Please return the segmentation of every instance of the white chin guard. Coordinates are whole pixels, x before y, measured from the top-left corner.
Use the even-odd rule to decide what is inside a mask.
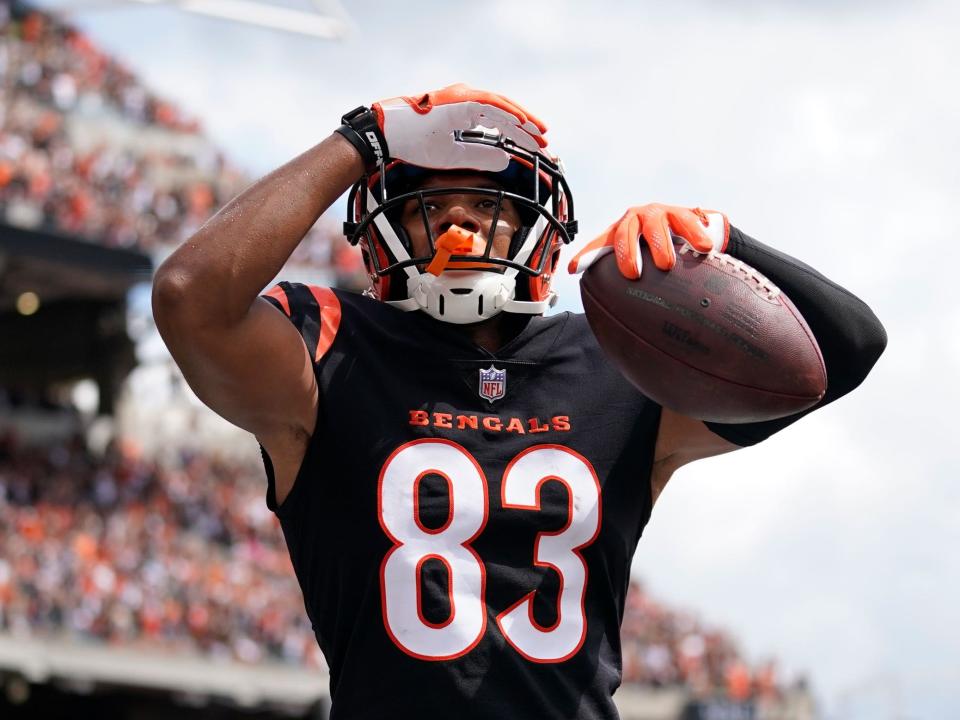
[[[464,270],[445,270],[438,277],[428,273],[419,273],[406,279],[409,298],[388,303],[404,310],[422,310],[437,320],[455,324],[469,324],[489,319],[502,311],[526,314],[541,314],[556,302],[553,293],[547,300],[536,302],[521,302],[513,299],[517,278],[510,272],[505,273]]]

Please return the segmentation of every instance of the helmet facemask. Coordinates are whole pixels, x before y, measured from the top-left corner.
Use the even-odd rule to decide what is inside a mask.
[[[550,283],[561,245],[571,242],[576,231],[572,200],[559,163],[542,152],[531,153],[488,133],[472,131],[459,134],[458,140],[488,144],[510,155],[508,169],[498,173],[463,170],[430,170],[391,160],[353,186],[348,201],[350,220],[343,225],[351,244],[360,244],[373,285],[367,293],[405,310],[423,310],[438,320],[460,324],[482,321],[502,312],[541,314],[556,301]],[[455,228],[439,232],[429,217],[428,208],[450,194],[490,198],[489,224],[471,239],[471,233]],[[507,202],[515,208],[519,221],[504,258],[494,252],[498,223],[508,212]],[[493,181],[494,187],[463,184],[423,187],[424,181],[441,174],[480,175]],[[429,253],[417,255],[401,217],[406,213],[407,224],[421,222]]]

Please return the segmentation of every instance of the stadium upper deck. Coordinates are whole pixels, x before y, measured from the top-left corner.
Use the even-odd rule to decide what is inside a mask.
[[[155,96],[126,66],[102,51],[79,30],[22,3],[2,3],[0,11],[0,219],[17,226],[58,232],[111,247],[128,247],[161,254],[190,235],[224,203],[250,182],[203,133],[200,124],[168,100]],[[356,289],[365,282],[358,256],[346,246],[336,222],[324,218],[302,243],[290,264],[331,271],[331,282]]]

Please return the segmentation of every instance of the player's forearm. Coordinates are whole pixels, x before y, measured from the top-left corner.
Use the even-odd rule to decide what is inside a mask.
[[[316,220],[362,174],[363,168],[357,151],[339,135],[335,134],[263,178],[232,200],[168,258],[158,270],[154,281],[156,306],[163,312],[182,314],[198,324],[208,320],[221,324],[241,320],[264,287],[273,279]]]
[[[811,267],[748,236],[737,228],[731,227],[727,253],[755,268],[783,290],[801,313],[818,341],[827,371],[827,390],[823,399],[810,410],[773,421],[743,425],[726,425],[707,423],[712,431],[733,442],[743,445],[752,444],[787,426],[809,412],[831,402],[855,389],[867,376],[886,346],[886,332],[872,310],[861,300]]]

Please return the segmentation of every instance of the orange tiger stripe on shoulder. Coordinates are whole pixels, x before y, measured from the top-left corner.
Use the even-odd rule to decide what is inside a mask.
[[[281,287],[280,285],[276,285],[263,294],[278,301],[282,307],[285,314],[289,317],[291,316],[291,311],[289,301],[285,291]]]
[[[320,334],[316,350],[314,361],[318,362],[329,349],[333,343],[340,325],[341,315],[341,306],[335,293],[329,288],[310,285],[308,288],[315,299],[320,310]]]

